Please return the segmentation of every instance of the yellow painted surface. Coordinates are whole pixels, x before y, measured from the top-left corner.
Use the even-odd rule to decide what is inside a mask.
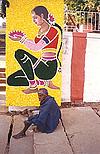
[[[9,0],[10,4],[10,6],[11,7],[7,8],[7,19],[6,38],[6,75],[7,77],[21,68],[20,66],[14,57],[15,51],[18,49],[23,49],[27,51],[32,54],[34,54],[34,52],[27,49],[24,45],[19,43],[20,42],[15,42],[9,39],[8,35],[9,33],[10,32],[14,30],[20,30],[24,32],[27,36],[30,39],[34,39],[34,38],[38,32],[38,27],[32,22],[32,18],[31,11],[35,6],[41,5],[45,6],[48,10],[48,11],[54,15],[57,24],[58,23],[63,29],[63,6],[64,8],[63,0],[19,0]],[[28,87],[22,87],[8,86],[7,84],[6,93],[6,100],[7,106],[30,106],[39,105],[38,97],[37,94],[29,94],[27,95],[22,92],[22,90],[26,89]],[[61,89],[59,90],[53,90],[49,88],[46,87],[44,87],[48,89],[50,95],[54,96],[59,105],[61,104]],[[62,74],[58,72],[57,71],[57,75],[52,80],[54,84],[61,87],[62,79]],[[35,54],[36,57],[39,57],[41,53],[37,52]],[[44,86],[38,86],[39,88]],[[62,53],[63,52],[61,52],[60,57]]]

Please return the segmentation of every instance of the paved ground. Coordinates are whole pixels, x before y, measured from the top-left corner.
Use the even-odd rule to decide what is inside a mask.
[[[32,126],[27,132],[27,137],[26,137],[22,139],[16,140],[12,138],[12,135],[15,134],[23,128],[23,122],[26,117],[21,115],[17,115],[13,116],[6,114],[8,110],[8,109],[5,105],[5,92],[1,93],[3,92],[1,90],[0,97],[0,154],[52,154],[100,154],[100,132],[99,134],[100,128],[100,103],[92,103],[80,104],[80,105],[85,107],[73,107],[67,108],[65,108],[70,106],[68,105],[63,105],[64,108],[61,109],[63,122],[64,125],[62,127],[61,121],[58,127],[55,132],[50,134],[34,133],[32,130]],[[1,57],[0,58],[0,68],[4,68],[5,66],[5,57],[3,56]],[[15,109],[18,110],[23,110],[27,107],[22,108],[19,107]],[[10,108],[10,110],[14,110],[14,106],[13,108]],[[13,125],[10,124],[13,123]]]
[[[63,122],[64,125],[62,127],[61,121],[57,128],[53,133],[49,134],[39,133],[34,133],[32,130],[32,126],[27,132],[27,137],[17,140],[12,137],[13,134],[15,134],[23,128],[23,121],[24,121],[26,117],[21,115],[15,115],[13,118],[13,124],[12,133],[11,135],[11,127],[12,117],[8,115],[1,115],[5,113],[0,114],[0,154],[28,154],[79,154],[100,154],[100,118],[91,107],[73,107],[69,108],[65,108],[61,109]],[[7,147],[8,137],[10,142],[9,141],[8,149]]]

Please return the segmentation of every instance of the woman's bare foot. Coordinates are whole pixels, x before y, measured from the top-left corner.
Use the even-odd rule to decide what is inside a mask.
[[[59,87],[55,85],[54,85],[52,81],[49,81],[48,83],[48,87],[52,89],[60,89],[60,87]]]
[[[31,87],[28,88],[24,90],[21,91],[26,94],[37,93],[38,92],[38,88],[29,88]]]

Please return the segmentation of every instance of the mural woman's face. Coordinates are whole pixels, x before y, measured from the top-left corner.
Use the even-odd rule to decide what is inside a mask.
[[[44,21],[42,13],[41,16],[36,15],[36,13],[34,11],[32,14],[32,19],[34,23],[38,26],[41,26],[43,23]]]

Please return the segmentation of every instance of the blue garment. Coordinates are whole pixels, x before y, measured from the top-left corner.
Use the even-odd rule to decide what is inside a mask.
[[[53,97],[49,96],[47,96],[45,100],[45,101],[40,104],[40,110],[39,114],[38,114],[34,116],[29,117],[27,122],[31,124],[33,123],[33,124],[37,125],[38,128],[41,132],[46,133],[52,133],[56,128],[59,122],[59,120],[61,117],[61,113],[59,107]]]

